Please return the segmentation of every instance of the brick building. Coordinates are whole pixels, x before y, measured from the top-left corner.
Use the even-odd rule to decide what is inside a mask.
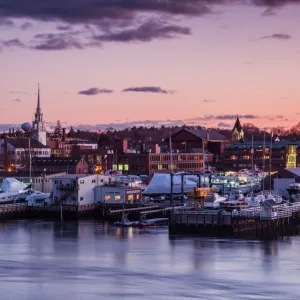
[[[33,174],[40,174],[47,173],[45,174],[54,173],[62,173],[64,172],[70,174],[88,174],[89,170],[89,166],[87,162],[82,158],[75,158],[61,157],[59,158],[55,157],[51,157],[49,158],[33,158],[32,161],[32,170]]]
[[[224,171],[236,171],[245,168],[252,168],[252,152],[253,154],[253,165],[263,170],[263,163],[265,166],[265,170],[269,170],[270,162],[270,145],[271,147],[271,163],[273,171],[277,171],[282,168],[294,168],[300,166],[300,141],[295,142],[289,141],[273,141],[271,146],[270,140],[265,142],[265,151],[263,151],[263,141],[253,141],[253,151],[252,148],[252,142],[237,142],[226,148],[217,163],[217,168]]]

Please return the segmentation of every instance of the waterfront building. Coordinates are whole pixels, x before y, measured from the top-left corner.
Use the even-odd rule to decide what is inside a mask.
[[[40,89],[38,86],[38,97],[36,111],[34,117],[34,119],[32,125],[32,138],[37,141],[46,146],[47,145],[46,130],[45,122],[43,118],[43,114],[41,109],[40,100]]]
[[[142,192],[141,188],[138,187],[122,186],[114,184],[108,184],[110,185],[98,186],[95,189],[95,202],[100,203],[110,204],[131,203],[137,203],[141,202],[142,196]]]
[[[293,168],[300,167],[300,141],[272,141],[272,144],[269,140],[265,142],[265,149],[263,152],[264,142],[262,141],[253,141],[253,151],[252,148],[252,142],[244,141],[239,141],[224,149],[224,152],[218,161],[216,165],[217,168],[224,171],[237,171],[244,168],[252,168],[252,153],[253,155],[253,165],[268,172],[270,167],[270,161],[272,172],[277,171],[282,168]],[[271,160],[269,159],[271,154]]]
[[[101,175],[94,174],[94,175],[66,174],[67,175],[58,176],[53,179],[53,200],[54,204],[73,205],[80,205],[93,204],[95,199],[95,187],[100,186],[106,184],[111,180],[109,176]]]

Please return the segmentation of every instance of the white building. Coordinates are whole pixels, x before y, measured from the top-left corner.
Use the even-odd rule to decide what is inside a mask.
[[[109,183],[111,177],[103,175],[89,175],[69,174],[64,175],[53,178],[53,200],[54,204],[58,204],[63,203],[63,205],[82,205],[94,203],[95,197],[95,187],[103,185]]]
[[[0,160],[4,166],[6,161],[7,165],[15,164],[16,166],[23,165],[29,161],[29,138],[5,138],[0,140]],[[32,159],[34,157],[51,157],[51,148],[50,148],[35,140],[31,140],[30,145]]]
[[[141,188],[137,187],[124,186],[120,185],[108,185],[104,186],[97,186],[95,189],[95,202],[100,203],[112,204],[129,203],[136,203],[141,202],[142,194]]]
[[[38,141],[42,144],[45,145],[47,144],[46,133],[45,121],[43,119],[43,114],[40,105],[40,90],[38,86],[38,98],[36,111],[34,120],[32,124],[32,138]]]

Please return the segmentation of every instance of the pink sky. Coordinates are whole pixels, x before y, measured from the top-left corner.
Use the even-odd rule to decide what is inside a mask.
[[[233,125],[234,121],[230,117],[222,119],[222,115],[254,115],[253,119],[240,118],[242,122],[250,122],[260,126],[290,126],[296,124],[299,119],[298,105],[300,97],[299,83],[300,73],[300,34],[299,27],[300,5],[282,7],[276,11],[276,16],[261,16],[265,8],[259,7],[239,6],[217,7],[222,13],[193,18],[181,18],[180,25],[191,28],[192,34],[179,36],[173,39],[161,39],[148,42],[123,43],[119,42],[103,43],[101,47],[52,51],[34,50],[23,47],[2,47],[0,54],[0,72],[1,123],[17,124],[32,120],[36,102],[37,81],[41,86],[41,101],[45,119],[51,123],[59,119],[69,125],[126,123],[147,120],[152,120],[167,124],[169,120],[188,122],[206,126]],[[23,31],[17,26],[0,30],[0,40],[17,39],[28,43],[33,35],[48,33],[55,30],[56,22],[45,23],[28,19],[32,24],[31,28]],[[164,90],[175,92],[169,94],[133,92],[122,92],[123,89],[132,87],[159,87]],[[91,88],[110,89],[115,92],[109,94],[81,95],[77,92]],[[278,37],[261,39],[262,37],[276,35],[290,35],[290,40]],[[11,19],[18,25],[24,24],[25,19]],[[143,122],[137,122],[138,127]]]

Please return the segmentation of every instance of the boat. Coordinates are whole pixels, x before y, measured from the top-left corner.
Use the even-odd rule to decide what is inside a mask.
[[[164,226],[168,225],[169,221],[169,219],[167,218],[152,218],[154,219],[149,219],[139,222],[138,227],[140,228],[149,227]]]
[[[219,208],[221,204],[225,202],[227,198],[216,193],[211,194],[213,195],[207,197],[207,199],[205,199],[204,208]]]
[[[29,207],[30,206],[34,206],[40,204],[44,205],[45,202],[50,204],[50,193],[45,193],[38,191],[32,191],[26,196],[25,201],[27,201]]]
[[[0,187],[0,202],[1,204],[12,203],[16,201],[20,195],[25,193],[28,192],[28,186],[20,181],[14,178],[6,178],[2,183]]]

